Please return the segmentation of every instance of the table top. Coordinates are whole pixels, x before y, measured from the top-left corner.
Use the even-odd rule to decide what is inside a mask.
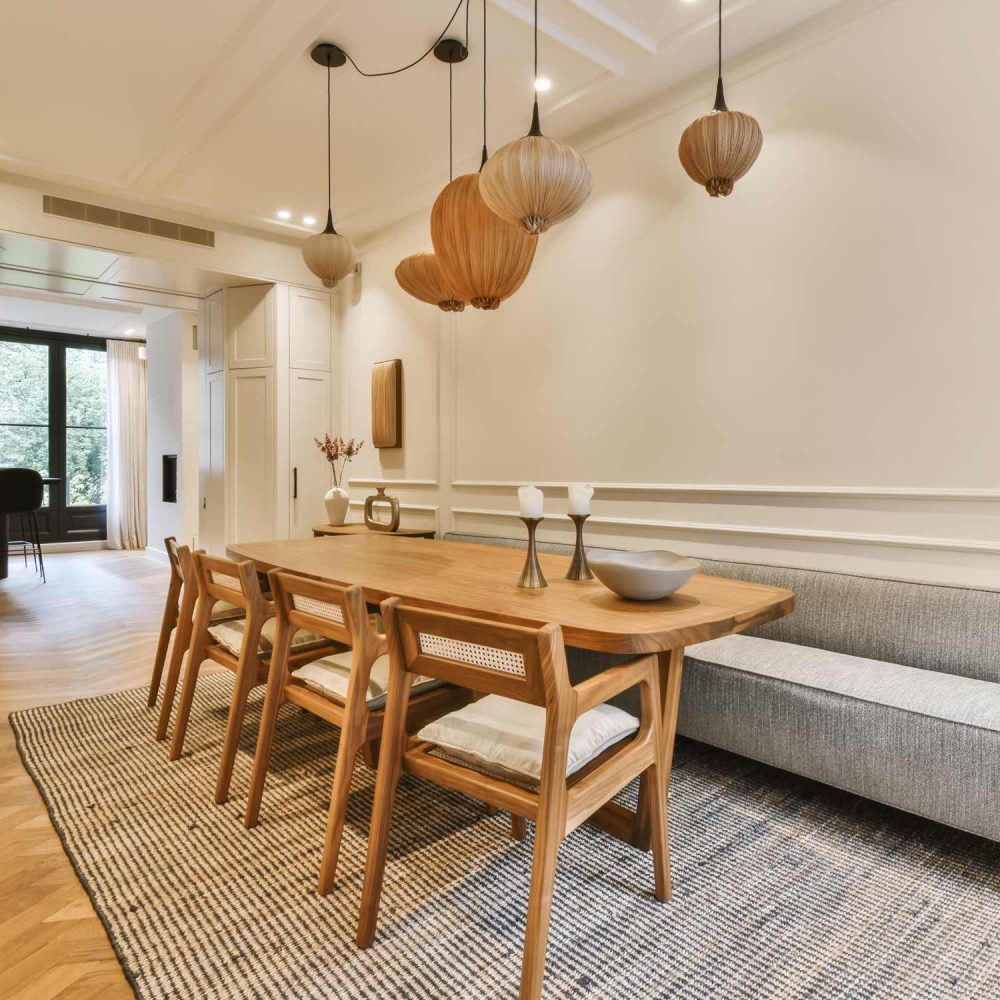
[[[405,528],[400,527],[394,532],[378,532],[369,528],[363,523],[350,523],[336,526],[327,524],[312,525],[313,536],[345,536],[375,534],[394,535],[398,537],[410,537],[431,538],[435,537],[435,531],[431,529]]]
[[[397,595],[407,602],[535,627],[550,623],[561,625],[567,645],[614,653],[661,652],[744,630],[790,613],[794,606],[794,594],[786,589],[698,574],[672,596],[655,602],[632,602],[619,597],[598,581],[566,581],[570,558],[544,553],[538,556],[549,586],[539,590],[522,590],[516,586],[525,557],[523,550],[413,538],[386,538],[376,531],[335,539],[321,538],[233,544],[227,549],[231,558],[252,560],[261,571],[277,568],[338,583],[362,586],[369,603]]]

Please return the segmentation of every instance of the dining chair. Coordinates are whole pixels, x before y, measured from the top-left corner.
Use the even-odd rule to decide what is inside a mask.
[[[640,656],[575,685],[570,685],[561,628],[552,624],[533,629],[406,606],[393,597],[382,605],[390,658],[388,697],[356,943],[368,948],[375,935],[393,803],[402,771],[480,799],[536,822],[532,869],[519,996],[524,1000],[541,996],[557,853],[563,839],[640,774],[647,777],[656,900],[666,902],[671,895],[666,785],[666,749],[661,736],[658,675],[655,656]],[[423,727],[408,744],[405,722],[413,675],[417,674],[464,686],[487,696]],[[611,697],[638,686],[642,718],[638,719],[607,703]]]
[[[200,668],[207,659],[235,673],[215,793],[215,802],[220,805],[227,799],[241,734],[247,700],[254,686],[266,683],[275,636],[274,605],[262,591],[254,564],[213,557],[199,551],[192,554],[193,572],[198,594],[192,627],[192,635],[169,755],[172,761],[181,757]],[[288,662],[296,666],[324,656],[335,648],[330,642],[315,634],[296,634],[292,643]],[[245,616],[213,623],[212,614],[221,601],[243,610]]]
[[[194,614],[198,594],[193,561],[193,554],[187,545],[178,545],[175,538],[167,537],[164,542],[171,568],[171,574],[147,704],[154,708],[171,630],[173,638],[164,686],[163,698],[157,722],[156,739],[163,742],[166,738],[184,656],[190,647]],[[216,601],[211,613],[211,623],[216,624],[245,616],[244,608],[223,601]]]
[[[272,569],[269,576],[277,622],[276,635],[244,822],[248,828],[257,825],[280,705],[288,701],[340,729],[318,890],[324,896],[333,888],[356,757],[360,753],[374,766],[378,756],[372,749],[381,736],[385,714],[385,688],[389,672],[386,637],[378,631],[378,617],[368,613],[362,589],[323,582]],[[404,725],[411,731],[468,701],[469,693],[434,678],[415,678]],[[294,669],[290,654],[292,638],[300,629],[341,645],[342,650]]]
[[[0,468],[0,518],[15,515],[20,517],[22,539],[8,542],[8,552],[11,546],[20,546],[26,563],[27,550],[31,551],[36,572],[40,571],[42,582],[47,583],[36,514],[44,502],[44,485],[41,474],[31,468]]]

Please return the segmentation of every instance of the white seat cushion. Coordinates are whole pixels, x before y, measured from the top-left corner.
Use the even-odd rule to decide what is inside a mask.
[[[541,772],[546,712],[544,708],[496,695],[489,695],[426,725],[418,732],[418,738],[435,744],[454,757],[501,776],[538,782]],[[567,770],[567,776],[579,770],[613,744],[638,730],[640,720],[618,708],[602,704],[586,712],[576,721],[571,734]]]
[[[297,669],[292,676],[305,684],[308,688],[342,703],[346,701],[351,673],[352,652],[348,650],[321,658]],[[385,704],[389,672],[389,659],[386,654],[377,659],[371,669],[367,699],[368,707],[374,711]],[[410,695],[419,693],[441,686],[443,682],[433,678],[419,676],[414,678]]]
[[[216,641],[235,656],[240,656],[247,619],[243,618],[221,622],[211,626],[208,630]],[[259,646],[259,655],[263,658],[269,657],[272,651],[276,632],[276,620],[272,617],[265,622],[261,630]],[[300,629],[294,636],[292,648],[293,652],[300,652],[307,648],[321,645],[327,641],[320,636]]]
[[[216,601],[211,613],[211,621],[215,623],[237,618],[241,618],[245,617],[245,610],[241,607],[225,601]]]

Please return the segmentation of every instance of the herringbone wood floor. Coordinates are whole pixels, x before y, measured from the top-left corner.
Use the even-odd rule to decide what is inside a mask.
[[[0,582],[0,794],[0,999],[70,1000],[127,998],[133,996],[101,925],[64,852],[41,799],[21,763],[6,718],[11,711],[140,686],[147,683],[159,628],[168,575],[167,565],[141,553],[102,551],[46,556],[47,584],[13,557],[10,578]]]

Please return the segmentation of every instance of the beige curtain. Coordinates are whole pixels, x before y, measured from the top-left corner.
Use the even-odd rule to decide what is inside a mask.
[[[108,386],[108,480],[107,535],[109,547],[119,549],[142,549],[146,547],[147,533],[146,477],[147,473],[146,363],[139,356],[139,343],[109,340],[107,344]]]

